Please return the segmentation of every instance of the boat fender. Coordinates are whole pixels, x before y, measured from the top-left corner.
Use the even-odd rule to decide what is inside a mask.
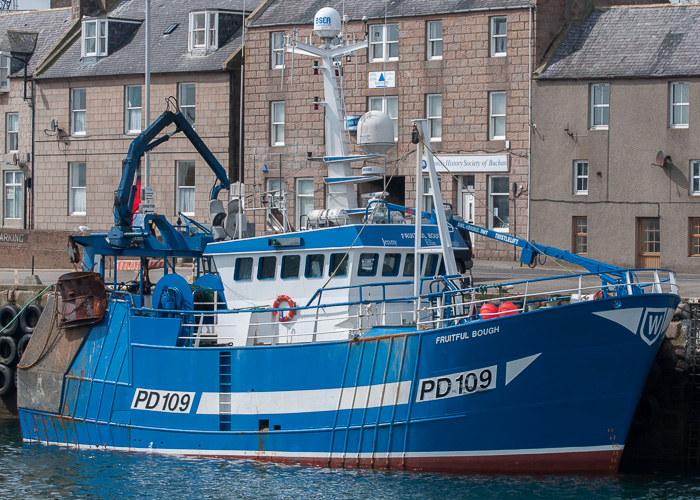
[[[13,321],[19,312],[19,308],[12,304],[7,304],[7,305],[0,307],[0,329],[2,335],[11,335],[15,333],[19,325],[19,318],[13,322]]]
[[[31,339],[32,334],[28,333],[21,337],[17,344],[17,357],[18,361],[21,361],[23,354],[27,347]]]
[[[44,308],[36,304],[30,304],[24,308],[19,318],[21,331],[25,334],[31,334],[34,330],[37,324]]]
[[[480,310],[480,314],[483,319],[490,319],[494,318],[498,316],[498,307],[494,304],[490,303],[486,303],[481,306]]]
[[[7,365],[11,365],[15,360],[17,352],[17,346],[16,342],[14,338],[9,336],[4,335],[0,337],[0,362]]]
[[[660,403],[655,396],[646,393],[641,396],[633,417],[632,424],[634,427],[642,431],[650,430],[656,426],[660,417],[661,409]]]
[[[0,364],[0,396],[5,396],[10,393],[14,386],[14,376],[12,368],[4,364]]]
[[[289,296],[285,295],[281,295],[276,298],[273,304],[272,309],[274,310],[273,315],[277,317],[278,321],[282,322],[286,322],[291,320],[294,315],[294,311],[292,310],[282,311],[278,310],[281,303],[286,302],[288,308],[294,308],[295,304]]]
[[[516,305],[509,301],[505,301],[498,306],[498,317],[510,315],[517,314],[519,311]]]

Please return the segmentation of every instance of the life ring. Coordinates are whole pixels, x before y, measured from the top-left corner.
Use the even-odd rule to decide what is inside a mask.
[[[295,306],[294,302],[289,296],[285,295],[281,295],[276,298],[273,304],[272,309],[274,310],[273,315],[277,317],[278,321],[282,322],[286,322],[291,320],[294,315],[294,311],[290,309],[285,311],[280,311],[279,308],[281,302],[286,302],[288,308],[294,308]]]

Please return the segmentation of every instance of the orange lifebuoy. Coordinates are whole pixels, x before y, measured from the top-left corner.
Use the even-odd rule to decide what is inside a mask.
[[[279,322],[285,322],[291,320],[294,315],[294,310],[279,311],[280,303],[286,302],[288,308],[294,308],[295,304],[289,296],[285,295],[280,295],[275,300],[272,307],[274,311],[272,315],[277,316]]]

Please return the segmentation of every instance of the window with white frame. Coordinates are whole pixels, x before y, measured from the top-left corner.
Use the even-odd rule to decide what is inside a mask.
[[[192,52],[208,52],[217,50],[218,46],[218,12],[206,11],[201,12],[191,12],[189,15],[189,50]]]
[[[71,135],[85,135],[86,131],[86,89],[82,88],[71,89]]]
[[[18,152],[18,144],[19,126],[18,113],[6,113],[6,152]]]
[[[489,92],[489,140],[505,140],[506,136],[506,92],[498,91],[500,92]]]
[[[2,55],[0,58],[0,92],[7,92],[10,90],[9,81],[9,77],[11,68],[10,63],[10,57]]]
[[[509,190],[510,184],[508,176],[491,176],[489,179],[489,214],[488,216],[489,228],[501,232],[507,232],[509,229]]]
[[[282,179],[278,177],[274,178],[266,178],[266,190],[264,198],[267,204],[266,215],[266,230],[271,231],[280,231],[280,228],[284,229],[273,212],[273,209],[278,209],[282,206],[283,192],[282,194],[283,184]]]
[[[696,196],[700,196],[700,160],[690,160],[690,194]]]
[[[139,84],[135,86],[127,86],[125,89],[125,96],[126,100],[125,105],[125,111],[126,133],[141,133],[142,113],[142,88]]]
[[[296,225],[297,229],[305,228],[307,224],[307,216],[314,208],[314,178],[298,178],[296,181],[296,211]]]
[[[177,192],[176,194],[177,212],[187,216],[195,216],[195,161],[177,161]]]
[[[426,34],[427,42],[427,59],[431,60],[438,59],[442,59],[443,49],[442,22],[441,20],[437,21],[429,21],[427,24]]]
[[[179,95],[178,100],[181,112],[188,122],[194,127],[195,125],[195,83],[180,83],[178,87],[178,93]]]
[[[82,57],[101,57],[107,55],[107,35],[108,33],[106,20],[84,20],[82,23]]]
[[[274,146],[284,145],[285,143],[284,133],[285,125],[285,106],[284,101],[276,101],[271,103],[271,145]]]
[[[271,49],[271,68],[283,68],[285,61],[285,36],[284,32],[280,31],[281,32],[271,32],[271,43],[270,45]]]
[[[670,104],[670,128],[688,128],[689,124],[689,82],[674,82],[670,84],[670,94],[669,98]]]
[[[370,62],[389,61],[398,60],[399,45],[398,40],[399,33],[398,28],[398,24],[388,24],[386,25],[376,25],[370,26]]]
[[[426,97],[426,116],[428,123],[428,133],[430,142],[439,142],[442,138],[442,94],[428,94]]]
[[[394,142],[398,141],[398,96],[387,96],[383,97],[369,97],[368,107],[370,111],[374,110],[379,111],[388,115],[392,121],[394,133]]]
[[[507,17],[492,17],[490,20],[490,55],[493,57],[501,57],[506,56],[507,38]]]
[[[429,213],[436,208],[433,202],[433,189],[428,175],[423,175],[423,211]],[[441,177],[442,176],[438,175],[438,184],[441,184]]]
[[[71,162],[69,165],[69,215],[86,215],[86,162]]]
[[[573,162],[574,168],[574,195],[588,195],[588,178],[589,164],[587,160],[576,160]]]
[[[4,184],[5,200],[4,219],[22,219],[22,201],[23,175],[21,170],[9,170],[4,172]]]
[[[590,129],[608,129],[609,123],[609,93],[610,91],[609,84],[592,84],[590,88]]]

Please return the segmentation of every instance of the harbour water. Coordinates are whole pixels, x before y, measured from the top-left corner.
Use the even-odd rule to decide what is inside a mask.
[[[600,476],[564,475],[472,475],[464,476],[393,471],[336,470],[240,461],[162,456],[155,454],[139,454],[75,450],[22,443],[18,420],[0,417],[0,498],[7,500],[84,499],[164,499],[173,500],[208,499],[461,499],[656,499],[700,499],[700,473],[670,471]]]

